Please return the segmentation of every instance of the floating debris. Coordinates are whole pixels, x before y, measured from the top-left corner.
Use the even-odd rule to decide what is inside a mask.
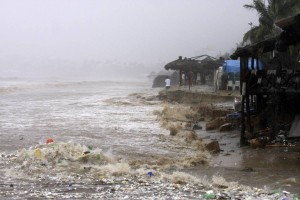
[[[38,146],[16,152],[11,157],[1,156],[1,159],[7,160],[8,167],[5,171],[5,181],[0,190],[0,194],[3,198],[10,199],[23,199],[34,198],[57,199],[167,199],[245,199],[249,200],[260,199],[275,199],[292,198],[297,199],[297,196],[286,191],[281,191],[271,192],[267,190],[254,188],[238,184],[237,182],[227,182],[224,178],[216,176],[209,180],[206,178],[199,178],[183,172],[157,169],[149,171],[149,168],[138,167],[133,169],[126,163],[117,162],[107,157],[100,149],[94,148],[91,150],[86,146],[74,143],[56,142]]]
[[[51,138],[48,138],[46,142],[48,144],[53,142],[55,141]]]

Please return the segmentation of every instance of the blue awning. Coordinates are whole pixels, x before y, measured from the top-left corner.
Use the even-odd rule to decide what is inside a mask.
[[[236,73],[240,72],[240,60],[225,60],[223,64],[223,71],[227,73]],[[258,69],[262,70],[262,65],[261,61],[259,61],[259,65]],[[247,68],[251,69],[251,59],[249,59],[248,64],[249,67]],[[256,70],[256,65],[257,63],[255,58],[254,63],[254,67]]]

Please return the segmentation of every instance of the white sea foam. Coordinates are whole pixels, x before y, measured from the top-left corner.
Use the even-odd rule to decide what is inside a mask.
[[[147,191],[159,192],[168,190],[172,195],[181,179],[187,185],[197,181],[210,187],[214,181],[194,176],[188,173],[182,174],[180,170],[201,165],[210,159],[210,155],[202,151],[200,143],[193,140],[185,141],[189,138],[185,131],[177,135],[181,137],[170,137],[169,131],[162,128],[152,111],[162,109],[158,103],[150,104],[152,97],[148,98],[146,93],[152,95],[158,92],[147,88],[150,86],[144,84],[87,82],[65,84],[47,83],[37,87],[34,85],[24,92],[15,91],[1,95],[0,102],[0,131],[2,144],[0,148],[4,156],[1,160],[1,175],[7,184],[3,190],[9,194],[9,184],[24,184],[29,191],[32,184],[37,192],[34,197],[45,197],[48,184],[56,186],[47,190],[55,193],[54,198],[62,198],[65,193],[65,184],[76,183],[80,189],[86,189],[85,185],[93,189],[95,184],[105,184],[99,186],[99,191],[109,186],[118,196],[111,196],[111,191],[104,191],[103,196],[96,198],[117,197],[145,194],[150,195]],[[199,191],[192,197],[200,197],[202,190],[193,186],[189,191],[191,196],[192,190]],[[52,137],[55,142],[46,146],[45,142],[48,137]],[[19,197],[24,188],[15,188],[15,195]],[[72,196],[88,194],[81,191]],[[183,121],[191,116],[188,111]],[[225,184],[222,179],[215,182]],[[155,175],[150,177],[147,172],[151,172]],[[127,185],[121,182],[126,178]],[[177,113],[176,112],[170,112],[170,116]],[[20,147],[25,149],[16,152]],[[183,108],[177,112],[184,112]],[[117,185],[123,189],[119,191]],[[143,188],[140,191],[134,188]],[[132,192],[126,195],[126,191]],[[184,122],[180,126],[184,127]],[[40,145],[35,145],[40,141]],[[179,190],[184,192],[184,188]],[[102,195],[100,191],[96,193]],[[81,196],[82,200],[86,196]],[[92,194],[97,195],[90,190]]]

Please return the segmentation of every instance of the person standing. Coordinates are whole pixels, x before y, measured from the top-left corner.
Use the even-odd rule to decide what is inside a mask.
[[[193,78],[194,80],[193,76],[193,72],[191,71],[189,71],[188,73],[188,77],[189,89],[190,92],[190,89],[193,84]]]
[[[169,77],[168,76],[165,80],[165,85],[166,89],[169,89],[171,85],[171,81]]]

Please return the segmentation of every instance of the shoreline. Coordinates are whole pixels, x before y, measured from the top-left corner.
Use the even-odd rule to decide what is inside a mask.
[[[100,95],[83,105],[90,112],[97,110],[101,111],[101,106],[113,114],[111,119],[118,119],[118,123],[101,138],[99,132],[82,139],[72,133],[65,135],[59,133],[51,135],[55,142],[51,144],[44,144],[45,140],[43,138],[41,145],[36,146],[39,140],[31,138],[27,140],[23,133],[20,138],[15,138],[15,145],[19,144],[27,148],[9,153],[2,152],[0,159],[1,163],[2,185],[0,194],[8,199],[15,198],[43,198],[48,197],[52,198],[83,199],[107,198],[150,199],[156,198],[163,199],[200,199],[209,196],[215,199],[257,199],[266,198],[273,199],[274,195],[272,190],[259,185],[255,186],[248,184],[247,178],[257,176],[258,169],[254,167],[254,172],[243,172],[236,168],[232,169],[223,167],[217,163],[210,165],[205,164],[207,159],[202,142],[208,139],[212,139],[212,135],[222,137],[217,131],[204,131],[204,129],[191,130],[193,119],[202,113],[195,112],[204,108],[196,105],[183,105],[176,103],[161,111],[164,106],[168,107],[169,103],[158,100],[157,91],[143,89],[138,92],[131,90],[135,93],[121,93],[117,99],[114,92],[112,97],[99,99]],[[169,114],[174,117],[169,123],[179,119],[180,123],[174,122],[174,127],[181,125],[184,131],[173,138],[157,121],[157,116],[154,111],[158,114]],[[81,111],[84,98],[75,98],[74,101],[81,104],[69,104],[70,97],[60,101],[76,107]],[[119,144],[119,151],[116,147],[114,152],[105,149],[105,147],[115,147]],[[104,113],[100,112],[93,118],[87,120],[96,119],[99,123],[99,117]],[[103,142],[106,136],[111,136],[111,142]],[[138,123],[135,127],[127,126],[128,122]],[[199,121],[199,126],[205,127],[205,121]],[[219,154],[213,154],[213,160],[217,155],[224,156],[222,150]],[[180,112],[186,112],[185,118],[181,118]],[[207,107],[207,120],[208,118],[211,105]],[[234,151],[225,158],[233,157]],[[86,97],[92,94],[85,94],[78,97]],[[75,86],[74,91],[78,91],[78,85]],[[156,125],[148,127],[149,122]],[[87,118],[80,117],[80,122]],[[222,142],[219,147],[224,150]],[[145,114],[148,116],[141,122]],[[57,94],[50,90],[50,94]],[[68,141],[76,137],[75,141]],[[134,110],[143,112],[130,112]],[[123,138],[117,142],[112,141]],[[70,91],[68,86],[65,91]],[[36,104],[31,104],[35,109]],[[66,109],[63,114],[68,114]],[[100,127],[94,129],[100,131]],[[50,134],[40,135],[44,137]],[[86,124],[87,128],[92,126]],[[199,134],[203,139],[198,138]],[[111,125],[109,120],[107,125]]]
[[[160,91],[158,95],[161,100],[165,100],[170,102],[174,102],[186,104],[212,103],[220,103],[225,101],[226,102],[232,101],[233,102],[235,98],[240,96],[239,92],[237,91],[220,91],[216,92],[212,91],[213,87],[206,86],[205,85],[203,89],[201,86],[196,86],[192,87],[190,91],[189,90],[187,86],[183,86],[179,87],[172,87],[169,89],[164,89]]]
[[[281,188],[295,193],[298,192],[298,187],[300,179],[298,166],[299,166],[300,153],[294,149],[290,148],[286,150],[277,147],[255,148],[248,146],[244,147],[240,147],[239,141],[240,137],[240,130],[235,130],[221,131],[218,129],[210,130],[206,130],[209,122],[214,120],[215,116],[211,115],[209,116],[204,116],[200,122],[196,122],[203,128],[200,130],[193,130],[199,138],[205,142],[206,140],[213,141],[217,141],[219,145],[220,151],[215,152],[211,152],[212,165],[205,167],[207,174],[214,175],[212,174],[217,173],[224,177],[228,181],[238,181],[242,184],[250,185],[252,187],[258,187],[262,188],[267,185],[273,188]],[[169,90],[161,90],[158,95],[161,100],[166,102],[170,105],[183,106],[195,111],[195,108],[201,109],[206,108],[207,105],[214,109],[219,107],[213,105],[225,103],[230,101],[234,102],[234,98],[239,96],[239,92],[224,92],[218,93],[193,90],[190,92],[185,88],[181,89],[174,88]],[[254,180],[249,180],[248,176],[252,176]],[[198,173],[204,173],[196,169],[195,168]],[[199,118],[199,114],[195,116]],[[272,178],[273,182],[269,182]],[[193,100],[188,99],[193,97]],[[277,171],[278,173],[273,173]]]

